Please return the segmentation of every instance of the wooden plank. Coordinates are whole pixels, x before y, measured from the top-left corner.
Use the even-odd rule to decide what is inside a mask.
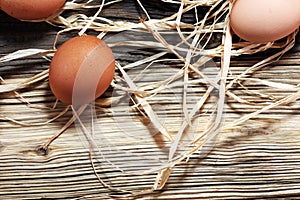
[[[294,199],[300,196],[300,140],[299,129],[300,115],[299,111],[300,101],[289,105],[283,105],[264,113],[240,125],[234,129],[228,129],[219,134],[214,147],[211,152],[204,157],[199,153],[193,154],[187,163],[183,163],[175,167],[166,186],[162,191],[131,197],[133,199],[230,199],[253,198],[290,198]],[[65,115],[53,122],[43,126],[21,126],[4,119],[0,119],[0,199],[115,199],[117,194],[100,184],[93,171],[87,148],[82,141],[82,137],[75,126],[71,126],[63,135],[52,144],[47,155],[42,154],[36,149],[60,129],[72,117],[72,112],[68,111]],[[56,109],[51,109],[55,100],[49,89],[47,80],[34,86],[20,91],[23,97],[30,102],[30,106],[22,102],[11,93],[1,94],[0,105],[0,114],[19,120],[26,123],[34,123],[51,119],[66,107],[60,103]],[[31,47],[42,48],[51,48],[57,29],[43,23],[34,24],[22,22],[12,19],[1,13],[0,20],[0,56],[18,49]],[[99,122],[103,127],[102,132],[103,136],[107,136],[121,149],[110,156],[115,163],[123,165],[132,170],[149,168],[142,159],[123,152],[138,152],[144,156],[155,154],[165,159],[167,152],[157,150],[157,146],[152,142],[135,145],[128,145],[128,141],[118,140],[121,136],[114,132],[113,120],[102,110],[109,109],[104,106],[98,106],[97,111],[101,118]],[[259,104],[251,105],[240,104],[234,99],[228,99],[226,109],[226,122],[230,122],[254,111],[262,107],[262,103],[271,103],[275,101],[269,97],[262,98],[252,92],[272,94],[274,98],[281,98],[292,92],[267,88],[259,83],[245,82],[244,86],[248,88],[247,93],[238,85],[231,91],[245,99]],[[298,35],[296,46],[279,60],[280,61],[252,74],[252,77],[296,85],[299,81],[299,59],[300,39]],[[137,176],[129,175],[124,175],[100,158],[94,161],[98,175],[107,183],[122,189],[142,189],[151,187],[155,178],[155,174]],[[34,58],[10,63],[4,66],[0,64],[0,76],[13,81],[17,81],[48,68],[49,63]],[[114,19],[138,20],[139,13],[133,3],[125,1],[111,6],[104,10],[104,15]],[[179,125],[178,119],[180,106],[174,104],[168,107],[165,103],[173,96],[167,92],[153,100],[160,102],[162,106],[158,109],[162,116],[168,116],[170,130],[175,132]],[[238,75],[250,66],[260,60],[270,52],[264,54],[237,57],[232,60],[231,71],[233,75]],[[162,6],[158,3],[152,5],[150,1],[146,5],[151,11],[152,16],[159,18],[164,14],[155,6]],[[107,93],[103,99],[99,100],[99,105],[103,104],[109,97]],[[203,94],[203,88],[195,88],[195,94]],[[124,194],[119,194],[119,198],[130,199]],[[165,12],[173,12],[174,8],[165,8]],[[129,132],[139,137],[140,132]],[[133,142],[140,141],[131,136]],[[105,144],[103,150],[109,150]],[[164,76],[169,75],[166,70]],[[219,65],[218,59],[215,65]],[[148,77],[147,82],[152,79]]]

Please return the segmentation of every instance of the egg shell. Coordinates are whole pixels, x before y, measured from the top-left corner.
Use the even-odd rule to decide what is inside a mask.
[[[104,93],[110,85],[113,79],[115,70],[115,59],[111,50],[103,40],[93,36],[77,36],[62,44],[55,54],[50,64],[49,77],[49,81],[50,87],[54,95],[61,101],[67,104],[78,105],[89,103],[96,99]]]
[[[15,18],[22,20],[42,20],[47,18],[58,13],[65,4],[66,0],[1,0],[0,2],[0,6],[3,11],[9,15]]]
[[[277,40],[282,38],[290,34],[298,28],[300,24],[300,0],[237,0],[234,4],[232,10],[230,14],[230,24],[233,32],[243,39],[255,43],[263,43]]]

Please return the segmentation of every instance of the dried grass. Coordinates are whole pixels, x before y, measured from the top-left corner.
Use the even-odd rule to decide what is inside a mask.
[[[294,85],[255,78],[251,78],[252,73],[280,59],[282,55],[291,49],[295,43],[296,31],[281,41],[262,44],[253,44],[243,41],[233,42],[228,21],[233,1],[207,0],[190,1],[186,0],[162,0],[167,3],[180,5],[178,11],[167,17],[160,19],[152,19],[140,0],[136,0],[147,17],[138,23],[124,21],[113,21],[101,16],[101,11],[109,4],[117,3],[121,0],[107,2],[103,0],[101,4],[93,0],[83,3],[79,3],[75,0],[67,3],[63,10],[78,10],[77,14],[66,16],[59,15],[54,18],[47,19],[48,23],[61,28],[57,35],[56,41],[53,41],[54,49],[23,49],[4,56],[0,58],[1,66],[11,61],[19,59],[25,59],[32,56],[45,58],[47,60],[52,57],[60,34],[66,34],[73,30],[78,30],[80,36],[88,30],[93,30],[99,33],[98,37],[103,38],[109,33],[123,33],[129,31],[137,33],[149,33],[156,39],[152,41],[123,41],[110,44],[113,48],[125,46],[138,48],[142,47],[158,49],[160,53],[123,65],[116,63],[118,74],[115,78],[124,81],[127,85],[114,81],[111,86],[123,92],[119,97],[114,96],[116,101],[129,94],[134,94],[134,105],[130,107],[147,117],[163,137],[162,141],[169,141],[169,151],[168,160],[157,167],[147,170],[143,173],[158,173],[152,188],[141,193],[163,188],[175,166],[188,158],[196,152],[208,152],[212,146],[206,144],[214,143],[214,137],[224,129],[231,129],[248,120],[257,117],[260,113],[265,112],[277,106],[291,103],[297,101],[300,97],[299,85]],[[259,109],[235,121],[228,123],[224,122],[223,114],[227,96],[242,104],[256,104],[236,95],[229,90],[236,84],[244,81],[257,82],[268,87],[284,90],[289,90],[294,93],[280,99],[277,99],[270,103],[261,104]],[[184,119],[176,132],[168,130],[155,112],[153,98],[157,94],[173,87],[182,87],[182,111]],[[125,72],[146,64],[149,68],[152,64],[168,60],[162,57],[166,55],[174,55],[176,61],[181,62],[183,67],[165,80],[149,85],[140,85]],[[269,49],[279,49],[275,54],[259,61],[237,76],[230,76],[230,60],[232,56],[237,56],[256,53],[268,50]],[[205,129],[192,136],[194,139],[187,144],[183,143],[182,138],[186,130],[192,126],[194,119],[202,116],[199,112],[204,107],[212,93],[217,90],[216,108],[212,109],[208,123]],[[48,69],[30,78],[25,79],[15,84],[1,78],[0,93],[14,92],[40,81],[47,81]],[[208,78],[197,66],[203,65],[211,58],[221,58],[221,65],[218,73],[214,80]],[[199,83],[207,85],[206,90],[198,101],[189,109],[187,92],[190,87]],[[182,21],[184,13],[194,11],[197,17],[197,8],[201,6],[210,7],[203,19],[195,18],[196,23],[188,23]],[[177,44],[171,44],[162,35],[167,32],[180,37],[181,41]],[[76,110],[74,116],[59,133],[55,135],[52,139],[56,138],[76,120],[80,120],[81,109],[79,114]],[[80,10],[90,9],[98,7],[98,11],[92,16],[81,15]],[[221,40],[212,48],[207,47],[211,38],[221,36]],[[0,115],[0,119],[9,120],[13,123],[29,126],[38,124],[24,124],[9,117]],[[93,134],[87,128],[83,132],[89,140],[93,140]],[[184,152],[176,153],[181,145],[190,146]],[[195,62],[190,61],[195,55],[203,57]],[[199,78],[191,79],[190,73],[196,73]],[[184,78],[180,84],[172,82],[180,78]],[[98,142],[93,142],[88,148],[95,148]],[[54,120],[46,121],[37,125],[44,125]],[[106,187],[113,188],[101,180]],[[113,163],[109,158],[105,158],[109,163]],[[119,192],[129,192],[120,188]],[[63,115],[59,113],[54,119]],[[52,142],[47,142],[45,148]],[[84,129],[85,124],[81,124]]]

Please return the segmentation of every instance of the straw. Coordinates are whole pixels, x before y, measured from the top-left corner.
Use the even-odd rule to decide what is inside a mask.
[[[287,83],[250,77],[253,72],[260,70],[272,63],[277,61],[294,46],[297,30],[282,40],[263,44],[254,44],[244,41],[233,41],[229,23],[229,16],[233,0],[199,0],[195,1],[183,0],[162,0],[163,3],[178,4],[179,9],[169,16],[159,19],[152,19],[141,1],[137,0],[139,6],[146,16],[146,20],[141,18],[140,22],[116,21],[101,16],[101,12],[108,5],[121,2],[117,0],[107,2],[103,0],[101,4],[97,1],[91,0],[84,3],[80,3],[74,0],[68,2],[58,15],[45,20],[50,24],[61,28],[53,44],[53,49],[24,49],[13,52],[0,58],[1,67],[5,67],[6,64],[15,60],[22,60],[32,57],[40,57],[48,61],[56,50],[56,46],[61,34],[67,34],[72,31],[77,30],[81,36],[88,30],[93,30],[102,38],[111,33],[123,33],[127,31],[135,33],[146,33],[153,36],[153,41],[124,41],[108,44],[113,48],[126,46],[138,48],[140,47],[156,49],[158,53],[124,65],[116,63],[117,74],[115,80],[121,80],[128,85],[125,86],[114,80],[112,84],[113,89],[121,90],[125,94],[134,94],[135,100],[133,107],[141,115],[148,118],[161,135],[170,142],[168,161],[159,167],[144,171],[147,173],[157,173],[152,189],[142,191],[146,192],[162,189],[172,173],[172,169],[195,153],[200,151],[205,152],[205,144],[213,142],[215,137],[224,129],[231,129],[278,106],[295,102],[300,98],[299,86]],[[230,90],[237,84],[241,84],[245,81],[262,84],[269,88],[275,88],[283,91],[288,90],[293,93],[279,99],[275,99],[269,103],[260,104],[257,110],[230,123],[225,123],[223,117],[224,108],[226,104],[226,98],[231,98],[240,104],[257,105],[256,103],[242,98]],[[184,118],[178,130],[171,132],[164,124],[153,108],[155,96],[168,89],[182,86],[182,111]],[[164,80],[148,85],[141,86],[127,74],[127,70],[135,69],[146,64],[146,70],[155,63],[168,62],[167,61],[180,63],[182,68]],[[213,120],[208,121],[206,128],[199,133],[193,135],[194,139],[189,143],[190,147],[183,152],[177,154],[182,145],[187,145],[182,142],[182,138],[187,128],[192,127],[193,120],[202,115],[198,112],[208,104],[213,91],[217,91],[219,99],[215,103],[216,107],[212,109],[210,114]],[[5,77],[1,77],[0,93],[17,92],[21,89],[28,88],[35,90],[31,87],[34,83],[47,81],[48,69],[28,78],[17,80],[6,80]],[[263,58],[239,74],[234,76],[230,73],[231,58],[242,55],[248,55],[268,50],[269,49],[277,50],[273,55]],[[213,58],[220,59],[221,63],[217,77],[212,81],[196,66],[204,64]],[[206,90],[198,101],[193,104],[192,109],[188,109],[188,97],[187,90],[196,84],[206,85]],[[4,119],[22,126],[47,125],[62,116],[68,107],[51,120],[34,124],[27,124],[7,116],[0,115],[0,119]],[[80,121],[80,114],[72,117],[60,131],[42,147],[46,149],[54,139],[58,138],[76,119]],[[171,44],[163,37],[166,32],[182,39],[179,43]],[[194,12],[196,23],[183,22],[184,16],[188,12]],[[203,17],[199,19],[197,8],[208,7],[208,11]],[[97,12],[91,16],[87,16],[85,11],[93,8],[98,8]],[[64,10],[78,10],[76,14],[65,15]],[[203,57],[193,64],[192,59],[197,55]],[[111,189],[116,190],[98,177],[102,184]],[[179,84],[173,81],[183,78],[183,82]],[[173,55],[172,59],[165,59],[165,55]],[[90,146],[94,148],[97,145],[94,140]],[[192,78],[191,74],[198,74],[197,78]],[[268,96],[268,94],[262,94],[261,98]],[[113,98],[120,100],[123,96]],[[133,194],[138,194],[138,191],[133,191]],[[129,192],[121,189],[117,191]],[[93,162],[93,171],[96,169]],[[212,41],[214,45],[210,47]]]

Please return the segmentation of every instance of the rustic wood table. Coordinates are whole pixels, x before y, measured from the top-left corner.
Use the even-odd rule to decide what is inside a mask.
[[[279,106],[250,120],[233,131],[228,130],[221,133],[219,139],[210,153],[201,159],[198,154],[192,155],[188,163],[183,163],[175,167],[165,187],[159,191],[133,197],[133,199],[238,199],[245,198],[250,199],[281,198],[294,199],[300,197],[300,101],[291,104]],[[121,198],[123,195],[114,196],[114,192],[100,184],[93,171],[89,157],[88,150],[79,139],[74,126],[69,127],[51,146],[47,155],[37,151],[37,147],[58,131],[69,119],[72,115],[71,110],[52,123],[42,126],[22,126],[2,117],[4,116],[19,120],[23,122],[34,122],[40,119],[50,119],[63,109],[63,105],[59,103],[57,109],[51,110],[43,109],[36,106],[46,106],[50,107],[55,103],[55,98],[51,93],[47,81],[41,81],[19,92],[26,101],[30,102],[30,106],[19,98],[14,92],[0,94],[0,199],[110,199]],[[51,49],[56,34],[60,29],[43,22],[39,23],[21,22],[0,12],[0,56],[22,49],[31,48]],[[253,74],[254,78],[268,77],[273,80],[298,85],[300,76],[300,38],[298,35],[295,46],[276,62]],[[40,58],[30,58],[0,64],[0,76],[5,79],[16,80],[31,76],[49,67],[49,62]],[[142,12],[130,0],[105,7],[102,14],[111,19],[119,19],[137,22]],[[238,73],[272,52],[267,50],[263,53],[233,57],[231,63],[231,73]],[[227,102],[228,106],[226,112],[229,118],[238,118],[243,114],[251,112],[257,108],[253,106],[240,104],[229,98]],[[172,8],[161,6],[159,1],[144,2],[154,18],[159,18],[172,12]],[[134,188],[138,186],[149,184],[146,178],[137,184],[133,179],[119,179],[121,185],[127,183],[127,188]],[[98,169],[99,174],[105,179],[115,172],[107,168]],[[274,96],[280,98],[285,96],[285,91],[273,90]],[[253,93],[262,86],[258,84],[250,86]],[[241,92],[241,96],[247,97],[246,93]]]

